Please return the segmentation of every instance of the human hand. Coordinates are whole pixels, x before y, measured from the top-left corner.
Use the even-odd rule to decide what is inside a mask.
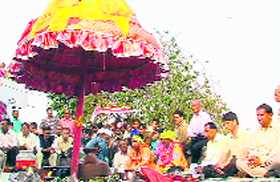
[[[252,156],[248,159],[249,165],[249,166],[253,167],[260,166],[261,165],[260,158],[257,156]]]

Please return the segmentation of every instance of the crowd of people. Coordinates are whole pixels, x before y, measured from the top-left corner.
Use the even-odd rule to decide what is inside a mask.
[[[280,122],[272,120],[273,112],[272,107],[265,103],[260,105],[256,109],[256,116],[259,122],[260,126],[254,133],[243,129],[239,125],[239,121],[236,113],[229,111],[223,115],[222,122],[227,132],[218,131],[217,123],[213,121],[208,113],[203,110],[203,106],[201,100],[195,100],[192,102],[193,116],[188,125],[184,118],[184,112],[180,110],[174,111],[173,116],[175,125],[174,130],[166,130],[158,119],[154,118],[149,126],[134,118],[131,125],[120,121],[107,124],[98,123],[93,124],[91,128],[83,128],[82,148],[96,148],[96,153],[97,158],[110,166],[115,173],[123,173],[137,171],[142,167],[147,167],[161,173],[167,173],[173,170],[189,172],[206,178],[215,177],[227,177],[231,176],[248,177],[254,177],[275,176],[279,175],[280,163],[280,147],[279,143],[280,137]],[[20,150],[32,150],[37,160],[37,167],[61,165],[70,165],[71,156],[73,147],[73,138],[75,135],[75,120],[70,117],[71,113],[70,110],[65,110],[63,117],[59,120],[54,116],[52,108],[47,108],[47,117],[43,119],[39,126],[35,123],[22,123],[19,119],[19,110],[12,111],[13,119],[4,118],[1,122],[0,143],[0,157],[3,162],[5,158],[7,166],[16,166],[16,157]],[[280,103],[280,85],[275,89],[275,100]]]

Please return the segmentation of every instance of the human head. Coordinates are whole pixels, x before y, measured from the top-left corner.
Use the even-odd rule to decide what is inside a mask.
[[[142,136],[140,135],[133,135],[132,140],[131,138],[132,148],[133,148],[137,150],[138,150],[143,142],[144,142]]]
[[[33,123],[30,123],[29,127],[31,128],[29,130],[31,131],[29,132],[36,133],[37,127],[38,126],[36,122],[31,122]]]
[[[204,126],[204,128],[205,136],[208,138],[206,139],[212,140],[214,139],[217,132],[217,126],[214,124],[216,123],[210,122],[208,124],[207,122]]]
[[[202,104],[200,100],[194,100],[191,105],[192,105],[193,112],[194,114],[198,114],[202,108]]]
[[[19,118],[19,110],[13,110],[12,113],[13,117],[17,119]]]
[[[48,117],[53,117],[53,109],[50,107],[49,106],[46,110]]]
[[[48,139],[51,135],[51,128],[49,126],[41,128],[43,129],[43,135],[45,139]]]
[[[61,125],[57,125],[56,128],[56,132],[57,136],[61,136],[62,132],[62,126]]]
[[[233,132],[239,124],[239,122],[236,114],[235,113],[230,111],[231,112],[229,112],[225,114],[224,115],[222,119],[223,122],[225,126],[228,131]]]
[[[160,135],[158,131],[154,131],[152,134],[152,141],[154,141],[160,138]]]
[[[102,128],[100,129],[99,129],[97,133],[98,133],[99,136],[106,140],[106,142],[109,142],[110,141],[110,137],[112,137],[113,133],[113,132],[108,129]]]
[[[169,131],[164,131],[164,132],[160,134],[160,137],[165,145],[168,146],[169,146],[171,142],[175,139],[175,135],[174,131],[168,130]]]
[[[131,129],[131,125],[127,124],[125,128],[126,131],[131,132],[132,128]]]
[[[180,124],[184,119],[184,112],[181,110],[177,110],[173,113],[173,117],[174,121],[176,124]]]
[[[133,120],[133,122],[132,126],[134,129],[138,129],[140,125],[140,120],[136,118],[136,119]]]
[[[126,154],[127,153],[128,145],[128,144],[126,140],[121,140],[120,142],[119,140],[118,147],[122,153]]]
[[[1,122],[1,129],[3,133],[5,133],[9,130],[12,123],[11,122],[9,118],[4,118]]]
[[[141,132],[142,134],[146,132],[146,125],[142,123],[141,123],[139,127],[140,134]]]
[[[257,110],[257,118],[259,122],[262,126],[262,127],[266,128],[269,127],[272,121],[273,112],[272,107],[264,103],[264,104],[261,105],[257,107],[256,112]]]
[[[280,85],[278,85],[275,90],[275,97],[274,97],[276,101],[276,102],[280,102]]]
[[[67,108],[64,112],[64,117],[65,119],[69,119],[70,117],[71,111],[68,109]]]
[[[160,122],[158,118],[154,118],[152,122],[152,125],[153,129],[157,129],[159,125]]]
[[[62,131],[62,136],[65,141],[68,140],[68,139],[70,135],[70,129],[68,128],[63,128]]]
[[[24,122],[21,127],[21,130],[24,136],[28,136],[28,135],[30,131],[30,125],[28,123]]]

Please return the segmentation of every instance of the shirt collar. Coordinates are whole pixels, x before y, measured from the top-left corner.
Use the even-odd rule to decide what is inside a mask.
[[[277,123],[273,121],[272,121],[269,127],[267,128],[265,128],[261,126],[260,125],[259,130],[263,131],[267,131],[269,129],[275,129],[277,127]]]

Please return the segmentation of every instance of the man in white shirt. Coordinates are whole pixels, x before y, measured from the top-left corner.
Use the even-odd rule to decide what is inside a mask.
[[[17,134],[17,139],[18,145],[21,151],[22,150],[36,150],[36,152],[39,148],[39,138],[34,134],[30,132],[30,127],[28,123],[23,123],[21,128],[21,132]]]
[[[123,140],[122,140],[118,143],[118,147],[119,151],[116,153],[115,153],[113,161],[114,172],[117,173],[124,173],[125,171],[124,172],[124,167],[128,159],[128,145],[127,141]]]
[[[205,135],[209,141],[207,142],[206,149],[204,153],[204,157],[200,165],[192,164],[191,169],[194,175],[200,174],[204,174],[205,179],[206,178],[213,177],[218,177],[220,173],[216,172],[215,167],[219,160],[224,150],[224,142],[225,136],[217,132],[217,126],[213,123],[209,123],[205,124]]]
[[[209,114],[204,111],[202,111],[202,104],[200,100],[194,100],[192,103],[192,107],[194,115],[191,120],[188,129],[188,136],[191,137],[191,142],[189,145],[191,151],[192,161],[190,162],[194,163],[198,163],[199,160],[201,156],[201,150],[207,143],[208,139],[205,137],[204,132],[204,127],[206,123],[211,123],[213,122],[211,119]]]

